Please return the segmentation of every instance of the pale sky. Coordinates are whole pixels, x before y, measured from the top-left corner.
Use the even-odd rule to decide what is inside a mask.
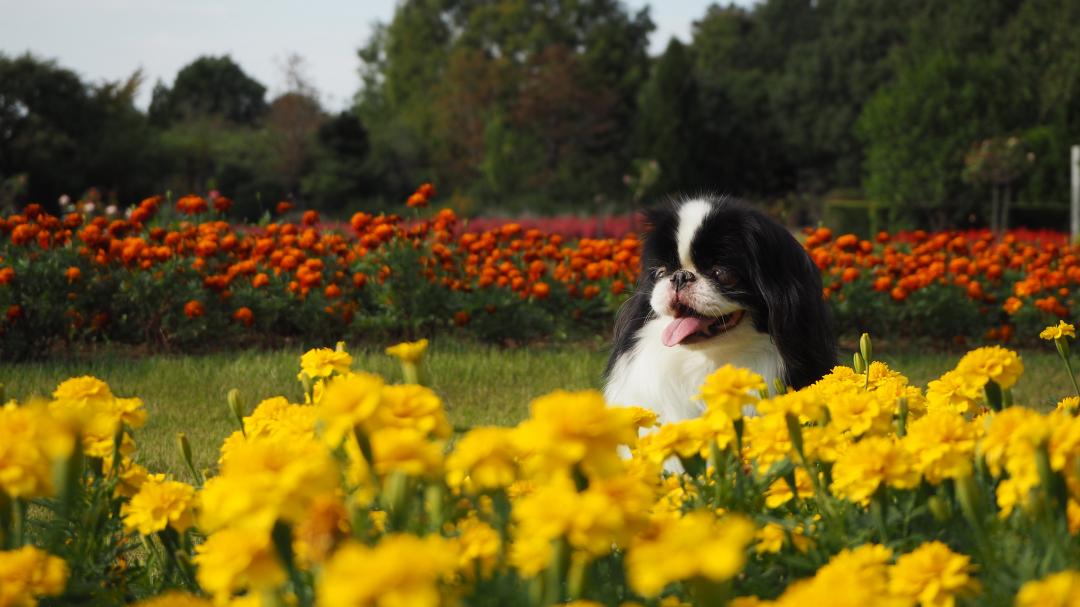
[[[52,59],[92,82],[124,79],[140,67],[148,78],[140,93],[140,106],[146,107],[154,83],[160,79],[170,86],[178,70],[200,55],[229,55],[250,75],[268,88],[268,99],[284,89],[281,64],[293,52],[306,59],[306,73],[321,94],[324,105],[333,111],[346,107],[359,86],[357,49],[368,39],[374,22],[390,20],[394,12],[395,0],[313,0],[303,1],[269,0],[0,0],[0,52],[10,56],[29,51],[40,57]],[[672,36],[688,41],[692,21],[701,17],[715,0],[624,0],[633,11],[650,4],[655,28],[650,43],[652,52],[660,53]],[[735,4],[748,4],[753,0],[741,0]]]

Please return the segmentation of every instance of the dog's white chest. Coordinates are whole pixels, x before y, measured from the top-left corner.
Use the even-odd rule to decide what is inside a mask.
[[[768,335],[757,332],[746,321],[720,339],[707,341],[699,344],[668,347],[663,345],[661,339],[664,323],[661,319],[653,319],[639,329],[637,343],[633,349],[622,354],[612,368],[605,390],[605,396],[609,404],[623,406],[640,406],[656,412],[662,424],[698,417],[703,411],[705,406],[695,398],[706,377],[725,363],[749,369],[763,376],[770,388],[775,378],[782,376],[782,358]]]

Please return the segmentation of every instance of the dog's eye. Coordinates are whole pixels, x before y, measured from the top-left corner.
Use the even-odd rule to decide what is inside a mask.
[[[658,267],[653,270],[653,274],[656,279],[662,278],[666,273],[666,268]]]
[[[736,276],[731,272],[725,268],[718,266],[711,270],[712,275],[716,281],[725,286],[734,286],[737,282]]]

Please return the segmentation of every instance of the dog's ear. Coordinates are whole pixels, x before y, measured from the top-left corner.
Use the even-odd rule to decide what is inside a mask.
[[[824,300],[820,272],[804,249],[786,228],[758,213],[751,213],[744,234],[753,281],[767,308],[768,331],[784,362],[786,379],[789,385],[800,388],[814,382],[830,370],[836,363],[836,342],[829,310]]]

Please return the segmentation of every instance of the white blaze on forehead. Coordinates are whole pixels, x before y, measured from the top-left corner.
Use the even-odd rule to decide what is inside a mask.
[[[705,218],[712,208],[708,202],[700,200],[695,200],[684,203],[679,209],[677,233],[676,235],[678,252],[681,266],[686,269],[695,269],[691,257],[691,246],[694,236],[700,228]]]

